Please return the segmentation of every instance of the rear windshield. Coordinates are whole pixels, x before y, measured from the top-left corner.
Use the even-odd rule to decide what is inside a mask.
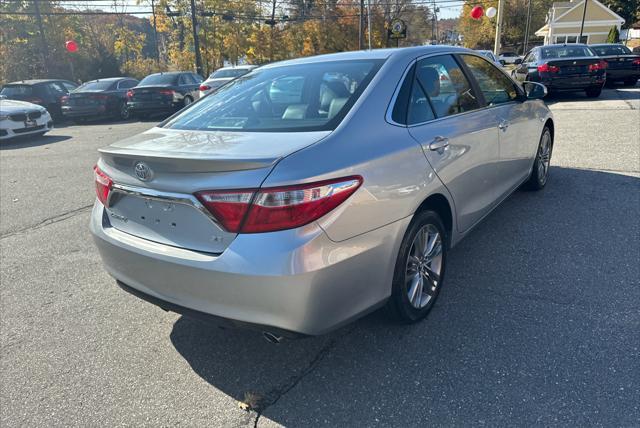
[[[92,82],[87,82],[83,84],[76,89],[76,91],[87,90],[106,90],[113,86],[115,82],[111,81],[90,81]]]
[[[146,77],[139,82],[138,86],[151,85],[172,85],[176,83],[178,75],[176,74],[154,74]]]
[[[356,100],[382,64],[383,60],[352,60],[283,66],[256,70],[233,81],[195,104],[163,125],[168,128],[191,130],[231,130],[254,131],[313,131],[334,129]]]
[[[541,55],[542,59],[558,59],[578,57],[592,57],[596,55],[592,52],[589,48],[582,46],[568,46],[550,47],[545,47],[541,48]]]
[[[0,92],[0,94],[9,97],[28,96],[32,95],[33,91],[32,86],[24,85],[14,85],[10,86],[5,86]]]
[[[248,73],[251,70],[243,69],[221,69],[211,74],[210,78],[229,78],[238,77]]]
[[[623,55],[632,54],[631,50],[625,46],[592,46],[591,48],[596,54],[600,56],[617,55]]]

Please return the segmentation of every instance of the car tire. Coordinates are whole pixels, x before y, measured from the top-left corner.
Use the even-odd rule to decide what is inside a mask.
[[[186,107],[192,103],[193,103],[193,98],[192,100],[191,96],[185,96],[183,99],[183,107]]]
[[[529,178],[525,183],[523,187],[528,190],[538,191],[543,189],[548,181],[548,177],[553,147],[553,138],[549,127],[545,125],[541,136],[535,158]]]
[[[626,86],[634,86],[637,84],[638,80],[638,78],[634,78],[629,78],[624,80],[623,85]]]
[[[448,238],[446,230],[440,217],[435,211],[425,210],[417,213],[414,217],[406,232],[399,250],[395,268],[392,286],[392,293],[387,303],[386,309],[390,316],[400,322],[409,324],[419,321],[429,313],[435,302],[443,285],[448,248]]]
[[[596,87],[592,87],[585,90],[586,94],[587,97],[591,98],[595,98],[599,97],[602,91],[602,87],[598,86]]]
[[[130,119],[131,115],[131,114],[127,105],[126,102],[121,102],[118,108],[118,115],[117,115],[120,120],[126,120]]]

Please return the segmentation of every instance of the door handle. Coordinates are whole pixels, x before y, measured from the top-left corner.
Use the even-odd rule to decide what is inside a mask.
[[[498,125],[498,128],[504,131],[509,127],[510,123],[506,120],[501,120]]]
[[[440,150],[446,148],[449,144],[449,139],[445,137],[438,136],[434,138],[434,139],[428,146],[430,150],[435,151]]]

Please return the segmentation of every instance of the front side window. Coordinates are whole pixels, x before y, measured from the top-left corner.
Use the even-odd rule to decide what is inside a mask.
[[[477,82],[484,96],[486,103],[491,106],[516,100],[518,97],[518,92],[513,81],[485,59],[470,55],[461,55],[464,61]]]
[[[478,109],[480,105],[478,99],[465,75],[460,67],[451,55],[441,55],[420,60],[417,65],[416,78],[429,99],[431,105],[437,117],[444,117]]]
[[[48,84],[48,86],[50,90],[50,92],[56,96],[64,95],[68,93],[67,89],[60,83],[58,82],[53,82]]]
[[[187,109],[166,123],[164,127],[176,129],[199,130],[278,131],[313,131],[334,129],[360,95],[382,64],[382,60],[347,60],[341,61],[307,64],[301,64],[262,68],[245,75],[223,86],[218,90]]]

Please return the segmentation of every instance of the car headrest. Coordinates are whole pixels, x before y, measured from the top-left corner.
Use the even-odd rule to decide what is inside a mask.
[[[282,119],[305,119],[306,111],[308,107],[308,104],[292,104],[287,107],[282,116]]]
[[[438,72],[435,68],[427,66],[418,69],[418,78],[422,84],[425,88],[429,97],[434,97],[439,95],[440,91],[440,76]]]

